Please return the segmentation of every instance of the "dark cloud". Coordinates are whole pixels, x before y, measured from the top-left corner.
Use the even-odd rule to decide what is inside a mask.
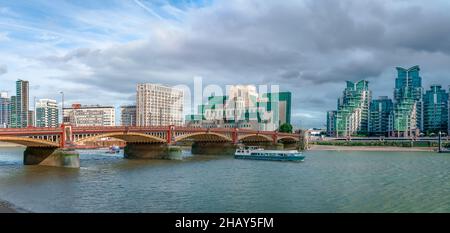
[[[117,45],[102,49],[92,48],[80,48],[60,57],[48,57],[43,59],[53,66],[74,70],[69,64],[79,64],[89,72],[77,73],[65,79],[75,83],[94,87],[108,92],[132,95],[138,82],[148,82],[165,83],[170,85],[191,84],[193,76],[203,76],[206,84],[217,84],[248,83],[259,84],[268,82],[279,84],[282,90],[291,90],[295,95],[294,112],[312,114],[316,122],[325,120],[325,111],[335,107],[336,99],[343,89],[345,80],[369,79],[372,88],[378,92],[373,95],[391,95],[395,74],[394,66],[410,66],[419,64],[426,73],[424,79],[448,85],[450,54],[450,16],[447,12],[450,8],[448,2],[402,1],[390,1],[346,0],[342,1],[307,0],[303,1],[220,1],[212,6],[189,11],[181,28],[157,28],[148,39]]]
[[[2,75],[8,72],[7,66],[5,65],[0,65],[0,75]]]

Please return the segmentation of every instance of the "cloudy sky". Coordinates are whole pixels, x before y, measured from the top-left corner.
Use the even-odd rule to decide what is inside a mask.
[[[285,0],[281,1],[259,0],[160,0],[56,1],[0,0],[0,90],[6,90],[13,94],[15,80],[19,78],[30,81],[30,97],[61,99],[59,91],[64,91],[67,103],[123,105],[133,103],[136,83],[143,82],[163,83],[169,85],[193,85],[193,77],[202,77],[204,85],[211,84],[225,85],[230,84],[280,85],[280,89],[293,92],[293,124],[303,127],[323,127],[327,110],[332,110],[345,85],[345,80],[367,79],[375,97],[382,95],[392,96],[396,66],[408,67],[420,64],[424,87],[434,83],[442,84],[446,89],[450,81],[450,1],[358,0]]]

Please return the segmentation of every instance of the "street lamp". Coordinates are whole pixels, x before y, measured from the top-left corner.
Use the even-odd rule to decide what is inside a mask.
[[[62,91],[60,91],[61,96],[62,94],[62,98],[61,113],[61,123],[64,123],[64,92]]]
[[[33,122],[33,126],[36,127],[37,127],[37,122],[36,115],[37,117],[36,108],[36,96],[35,95],[33,101],[34,108],[33,116],[34,115],[33,119],[34,117]]]
[[[442,140],[441,142],[442,133],[443,132],[439,131],[438,140],[438,152],[441,153],[442,151]]]

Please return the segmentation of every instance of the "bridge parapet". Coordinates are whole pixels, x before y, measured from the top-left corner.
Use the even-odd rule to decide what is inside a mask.
[[[169,144],[180,141],[190,139],[194,141],[209,142],[231,142],[235,144],[239,142],[271,142],[276,143],[280,140],[287,141],[297,141],[301,140],[300,135],[298,134],[281,133],[272,131],[260,131],[248,129],[224,128],[195,128],[172,126],[141,127],[133,126],[90,127],[76,127],[68,125],[63,125],[58,128],[35,128],[35,127],[16,129],[0,129],[0,136],[17,137],[28,138],[36,140],[40,140],[41,144],[56,143],[60,145],[58,147],[64,148],[72,143],[78,145],[90,140],[97,140],[101,138],[108,137],[117,138],[128,142],[139,143],[164,143]]]

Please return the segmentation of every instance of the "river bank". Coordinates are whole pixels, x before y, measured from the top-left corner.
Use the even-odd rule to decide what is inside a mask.
[[[398,152],[431,152],[435,151],[436,148],[432,147],[405,147],[383,146],[344,146],[322,145],[311,145],[309,149],[309,150],[316,151],[377,151]]]
[[[19,212],[13,207],[13,205],[8,202],[0,200],[0,213],[15,213]]]

